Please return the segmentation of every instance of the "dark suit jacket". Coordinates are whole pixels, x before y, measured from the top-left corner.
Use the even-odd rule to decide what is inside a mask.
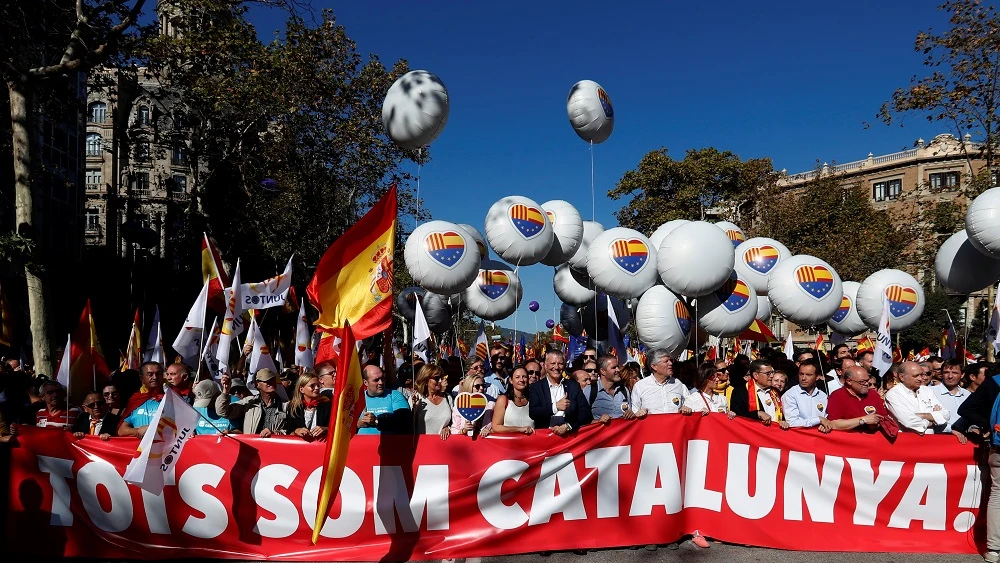
[[[106,433],[113,437],[117,436],[117,430],[120,424],[121,420],[120,416],[109,412],[104,417],[100,432],[103,434]],[[71,432],[80,432],[87,434],[90,429],[90,416],[86,413],[81,413],[76,420],[71,428]]]
[[[294,430],[306,427],[303,408],[296,413],[288,412],[288,416],[285,420],[285,428],[290,435]],[[332,405],[331,401],[322,401],[316,407],[316,426],[328,427]]]
[[[534,422],[536,428],[549,428],[552,415],[552,404],[547,376],[528,387],[529,408],[529,415]],[[581,426],[589,423],[594,419],[589,404],[578,383],[572,380],[563,380],[563,386],[571,405],[565,412],[566,422],[575,430]]]
[[[736,382],[732,382],[733,388],[730,399],[729,409],[739,416],[759,420],[758,410],[750,410],[747,386],[745,382],[741,385]]]

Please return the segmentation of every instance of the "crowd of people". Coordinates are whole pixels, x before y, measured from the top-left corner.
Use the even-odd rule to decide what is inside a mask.
[[[365,411],[358,422],[358,434],[437,434],[442,441],[461,434],[476,440],[495,434],[531,434],[542,428],[564,437],[589,424],[609,424],[613,419],[642,420],[654,414],[739,417],[782,428],[814,429],[821,434],[840,431],[884,434],[891,441],[900,431],[918,434],[951,433],[962,443],[991,439],[1000,384],[995,381],[996,366],[984,362],[964,366],[960,361],[930,357],[926,361],[897,363],[881,376],[872,366],[872,351],[853,351],[842,343],[828,354],[809,349],[797,350],[793,360],[776,349],[762,349],[758,360],[740,354],[730,361],[680,361],[660,349],[647,352],[645,367],[588,348],[568,365],[564,353],[554,348],[514,366],[506,346],[495,344],[488,359],[450,357],[434,363],[406,362],[390,375],[373,363],[363,367]],[[79,439],[89,435],[105,440],[118,436],[143,437],[168,387],[201,413],[197,434],[234,433],[295,436],[307,441],[323,440],[328,431],[332,396],[337,375],[334,363],[324,362],[311,369],[258,370],[249,381],[224,374],[217,383],[208,377],[196,382],[191,369],[182,363],[145,362],[139,369],[116,372],[99,392],[87,393],[78,407],[67,400],[66,389],[58,382],[23,370],[16,359],[1,364],[0,443],[16,436],[18,423],[67,430]],[[455,406],[456,397],[462,392],[486,395],[486,414],[475,421],[466,421]],[[994,484],[989,511],[1000,511],[1000,453],[988,457]],[[988,561],[1000,560],[1000,517],[990,519]],[[695,532],[694,543],[707,547],[705,539]]]

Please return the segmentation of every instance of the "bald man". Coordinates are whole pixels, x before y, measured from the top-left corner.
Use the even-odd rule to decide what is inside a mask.
[[[411,415],[408,401],[399,390],[390,390],[386,389],[383,371],[378,366],[370,365],[363,368],[363,381],[365,389],[364,397],[366,405],[358,424],[358,434],[407,434],[412,432]]]
[[[886,393],[885,400],[889,411],[897,420],[902,430],[913,432],[922,435],[934,432],[934,426],[946,424],[950,418],[950,413],[942,405],[935,394],[928,387],[921,385],[923,370],[917,362],[903,362],[899,370],[899,384],[895,386]]]
[[[869,372],[861,366],[852,366],[844,369],[844,386],[830,394],[828,403],[827,416],[833,429],[870,433],[876,432],[883,419],[889,416],[885,404],[877,392],[871,392],[871,378]]]

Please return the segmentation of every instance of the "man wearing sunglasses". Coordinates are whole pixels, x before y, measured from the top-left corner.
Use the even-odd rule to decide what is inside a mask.
[[[769,361],[763,360],[755,360],[750,365],[750,378],[746,383],[745,389],[735,388],[731,397],[730,409],[738,416],[758,420],[765,426],[769,426],[772,422],[776,422],[781,428],[786,430],[790,427],[783,415],[780,398],[775,390],[771,387],[772,379],[775,369]]]
[[[71,429],[74,437],[78,439],[88,435],[97,436],[104,442],[117,435],[117,430],[120,420],[119,416],[111,413],[107,403],[98,392],[90,392],[85,396],[83,407],[87,416],[78,416]]]

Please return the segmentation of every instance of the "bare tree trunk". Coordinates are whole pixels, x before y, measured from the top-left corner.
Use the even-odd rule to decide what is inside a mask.
[[[44,272],[38,270],[39,258],[44,254],[35,224],[34,208],[32,145],[36,140],[33,106],[33,87],[26,81],[11,81],[8,86],[11,115],[15,181],[15,221],[18,234],[33,241],[35,245],[33,257],[24,261],[33,349],[35,372],[55,377],[49,329],[47,298],[47,286]]]

